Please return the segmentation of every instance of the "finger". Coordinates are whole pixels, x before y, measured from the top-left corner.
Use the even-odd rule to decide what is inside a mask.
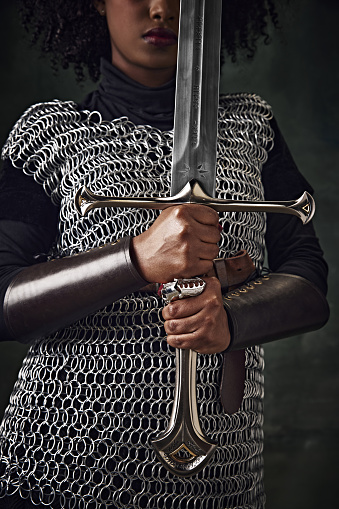
[[[177,250],[167,257],[163,266],[158,269],[167,267],[171,269],[170,280],[174,278],[189,278],[208,273],[213,270],[213,260],[218,257],[219,249],[217,245],[208,244],[200,242],[195,239],[193,243],[178,246]],[[165,278],[161,280],[165,283]]]
[[[186,258],[188,260],[208,259],[211,260],[217,256],[219,252],[219,248],[216,242],[206,242],[199,237],[199,232],[194,232],[194,234],[190,233],[190,235],[182,239],[181,243],[178,243],[176,251],[176,254]],[[216,235],[213,240],[216,240]]]
[[[188,333],[190,334],[176,335],[167,335],[167,343],[171,346],[175,348],[184,349],[190,349],[195,351],[199,351],[193,347],[197,345],[196,344],[194,333]]]
[[[221,305],[217,298],[208,302],[207,306],[201,306],[201,300],[199,299],[189,298],[184,301],[192,300],[196,300],[195,305],[194,303],[189,307],[185,305],[186,316],[182,317],[169,318],[165,321],[164,325],[166,333],[170,335],[181,335],[190,333],[194,333],[197,335],[208,336],[210,335],[210,331],[218,325],[218,317],[222,306]]]
[[[207,315],[202,311],[193,317],[173,321],[165,322],[165,328],[167,335],[167,343],[173,347],[184,349],[191,349],[197,352],[208,354],[222,352],[229,346],[230,340],[230,333],[227,320],[227,316],[224,310],[220,311],[214,318],[210,313]]]
[[[199,247],[197,252],[200,260],[208,260],[212,261],[219,256],[219,247],[215,244],[214,244],[202,242],[199,245]]]
[[[190,334],[178,335],[179,336],[171,335],[167,336],[167,341],[169,345],[175,348],[184,349],[189,349],[193,350],[198,353],[205,354],[210,354],[222,352],[228,347],[229,343],[226,335],[221,335],[218,341],[212,341],[199,335],[199,336],[195,333],[188,333]]]
[[[193,333],[201,328],[200,312],[196,314],[185,318],[175,319],[166,320],[164,324],[165,331],[167,335],[174,336],[189,334]]]
[[[204,205],[197,205],[195,209],[194,210],[194,216],[195,220],[201,223],[201,224],[218,226],[219,222],[219,214],[213,209]]]
[[[184,219],[188,217],[192,218],[199,223],[203,225],[209,225],[218,227],[219,221],[219,216],[217,212],[213,209],[204,205],[190,204],[184,204],[179,206],[171,207],[172,213],[176,215],[178,219]]]
[[[195,262],[197,263],[192,264],[192,268],[188,267],[187,270],[181,270],[177,271],[172,277],[172,281],[175,277],[180,278],[192,278],[202,274],[209,274],[207,273],[213,274],[213,262],[212,258],[207,260],[200,259]]]
[[[174,301],[164,307],[162,311],[163,318],[167,321],[172,320],[186,318],[199,313],[203,307],[203,302],[199,297],[201,296],[196,296]]]
[[[195,233],[200,240],[200,241],[213,244],[217,244],[220,240],[221,239],[221,235],[219,227],[214,225],[205,225],[197,222],[197,227]]]

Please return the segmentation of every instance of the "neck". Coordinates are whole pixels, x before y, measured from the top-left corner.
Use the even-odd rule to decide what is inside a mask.
[[[121,71],[127,76],[137,82],[145,86],[152,88],[160,87],[164,85],[170,81],[175,75],[176,71],[176,67],[172,67],[160,69],[155,69],[136,66],[131,67],[121,62],[115,60],[117,59],[113,59],[112,64]]]
[[[82,104],[82,108],[94,111],[99,111],[103,119],[107,121],[123,117],[128,117],[130,121],[137,125],[149,125],[164,131],[168,131],[173,129],[173,119],[175,103],[175,77],[166,82],[165,84],[156,88],[146,86],[138,82],[131,78],[107,60],[102,59],[100,66],[102,77],[101,81],[97,90],[90,94]]]

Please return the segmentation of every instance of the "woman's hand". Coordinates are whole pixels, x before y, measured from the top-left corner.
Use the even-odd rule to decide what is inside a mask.
[[[209,354],[221,352],[229,346],[230,340],[230,335],[226,311],[224,310],[220,284],[218,279],[214,277],[207,277],[205,290],[198,296],[175,301],[165,306],[162,313],[165,321],[165,330],[167,334],[167,342],[173,347],[185,349],[191,349],[204,354]]]
[[[142,277],[147,281],[162,283],[171,281],[175,278],[188,278],[207,273],[213,268],[213,259],[218,256],[219,249],[217,245],[220,239],[220,232],[218,227],[219,219],[217,212],[206,206],[190,204],[174,206],[164,210],[149,229],[140,235],[132,239],[132,256],[136,267]]]

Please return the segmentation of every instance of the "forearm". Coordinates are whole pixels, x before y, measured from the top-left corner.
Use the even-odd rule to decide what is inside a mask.
[[[141,288],[147,283],[139,274],[132,263],[129,250],[129,243],[130,239],[127,237],[114,244],[111,244],[74,256],[30,266],[18,273],[7,290],[4,302],[4,317],[7,328],[13,338],[22,342],[28,342],[34,338],[41,337],[66,326],[90,314],[120,298]]]
[[[236,350],[315,330],[325,325],[329,317],[329,308],[325,296],[315,285],[306,279],[296,275],[271,273],[266,276],[261,277],[226,294],[223,299],[231,334],[231,342],[227,351]]]

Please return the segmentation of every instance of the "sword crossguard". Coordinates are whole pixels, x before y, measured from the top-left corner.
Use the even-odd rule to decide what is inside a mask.
[[[208,206],[219,212],[246,212],[244,211],[283,213],[297,216],[306,225],[313,217],[315,210],[315,203],[313,198],[309,193],[305,192],[296,200],[286,201],[273,201],[235,200],[231,199],[227,200],[212,198],[203,190],[198,181],[192,178],[184,187],[181,191],[174,196],[162,198],[154,198],[134,197],[136,198],[123,197],[119,198],[96,195],[87,188],[85,186],[78,190],[75,197],[75,206],[80,215],[85,216],[91,209],[110,207],[122,207],[152,209],[163,210],[174,205],[185,204],[199,204]]]

